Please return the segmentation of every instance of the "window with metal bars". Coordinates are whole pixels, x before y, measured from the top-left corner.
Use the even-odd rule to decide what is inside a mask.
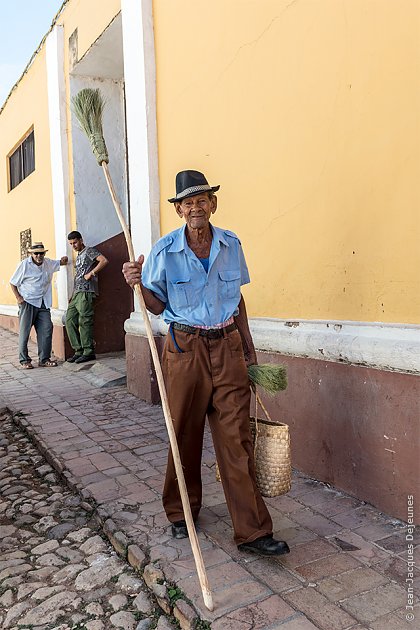
[[[35,150],[34,131],[32,130],[29,134],[8,158],[9,162],[9,190],[13,189],[30,174],[35,170]]]

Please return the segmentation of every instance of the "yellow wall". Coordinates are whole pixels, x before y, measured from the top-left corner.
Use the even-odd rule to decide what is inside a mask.
[[[47,255],[53,258],[62,256],[66,252],[55,252],[54,222],[50,160],[50,137],[49,132],[46,54],[44,43],[28,72],[22,79],[10,97],[0,117],[0,159],[2,163],[0,170],[0,225],[2,233],[6,235],[3,246],[3,254],[0,266],[0,304],[14,304],[15,300],[9,286],[9,280],[20,259],[20,248],[19,233],[27,228],[32,227],[32,237],[34,241],[42,240],[49,251]],[[70,0],[57,20],[57,24],[64,24],[64,42],[65,75],[67,94],[67,120],[70,121],[69,68],[68,41],[75,28],[78,28],[78,58],[82,57],[120,10],[120,0],[107,0],[106,4],[99,0]],[[35,171],[9,193],[7,183],[7,156],[33,124],[35,131]],[[74,217],[73,175],[72,168],[70,122],[67,127],[69,136],[70,206]],[[56,296],[53,295],[53,306],[57,305]]]
[[[20,232],[31,227],[33,241],[42,241],[49,250],[47,256],[53,258],[64,254],[55,251],[55,244],[50,161],[46,66],[44,48],[36,57],[30,71],[21,81],[18,88],[13,92],[0,117],[0,197],[2,245],[0,284],[0,304],[15,304],[15,300],[9,286],[9,280],[20,260]],[[8,163],[7,156],[32,125],[34,126],[35,148],[35,170],[15,188],[8,193]]]
[[[215,224],[238,231],[244,246],[253,282],[245,291],[250,316],[420,323],[420,230],[418,186],[419,162],[419,52],[418,33],[420,6],[418,0],[185,0],[154,0],[157,73],[159,163],[162,200],[162,234],[181,224],[166,199],[173,194],[175,172],[190,167],[205,171],[211,184],[221,184]]]
[[[57,24],[64,25],[66,48],[68,51],[68,39],[77,27],[78,30],[78,59],[80,60],[118,13],[121,9],[121,0],[88,0],[70,0],[57,20]],[[65,67],[67,73],[68,71],[68,58],[66,54]]]

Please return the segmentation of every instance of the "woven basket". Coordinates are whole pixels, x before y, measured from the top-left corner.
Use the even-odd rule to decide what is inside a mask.
[[[291,487],[291,454],[289,429],[288,425],[273,423],[257,392],[255,395],[256,409],[255,418],[250,418],[251,430],[254,441],[254,453],[257,485],[262,495],[268,497],[274,497],[287,493]],[[255,420],[258,416],[258,404],[262,408],[267,420]],[[220,472],[216,461],[216,480],[220,482]]]

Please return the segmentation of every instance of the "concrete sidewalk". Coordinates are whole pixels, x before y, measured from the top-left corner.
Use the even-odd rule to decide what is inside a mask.
[[[261,559],[238,551],[232,540],[232,529],[221,486],[215,479],[214,456],[210,435],[206,432],[203,459],[204,501],[198,524],[199,537],[215,603],[215,612],[209,613],[203,604],[188,540],[173,541],[161,503],[161,495],[168,448],[166,430],[161,408],[149,405],[128,394],[124,385],[112,386],[113,378],[123,380],[122,359],[109,357],[98,362],[94,379],[90,369],[77,370],[71,366],[20,371],[17,356],[17,336],[0,328],[0,404],[19,414],[15,417],[41,447],[50,462],[85,498],[94,502],[111,541],[124,554],[128,544],[138,545],[145,554],[145,561],[156,562],[169,582],[176,584],[193,607],[185,607],[184,628],[193,627],[194,615],[211,622],[212,630],[312,630],[336,630],[370,628],[374,630],[400,630],[418,627],[420,612],[417,603],[413,611],[407,608],[407,546],[405,525],[346,495],[297,473],[290,494],[267,501],[274,523],[275,535],[288,541],[292,553],[279,559]],[[417,533],[415,555],[419,566],[420,538]],[[420,578],[416,569],[414,593],[419,594]],[[171,601],[162,593],[161,606],[171,608]],[[415,619],[407,622],[407,615],[412,612]],[[36,356],[35,347],[31,347],[32,356]]]

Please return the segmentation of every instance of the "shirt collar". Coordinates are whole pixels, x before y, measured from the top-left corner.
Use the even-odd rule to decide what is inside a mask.
[[[173,241],[168,251],[171,252],[179,252],[185,250],[187,246],[186,235],[185,233],[186,229],[186,225],[185,225],[177,231]],[[225,237],[223,230],[210,224],[213,234],[213,240],[226,246],[229,247],[229,244]]]

